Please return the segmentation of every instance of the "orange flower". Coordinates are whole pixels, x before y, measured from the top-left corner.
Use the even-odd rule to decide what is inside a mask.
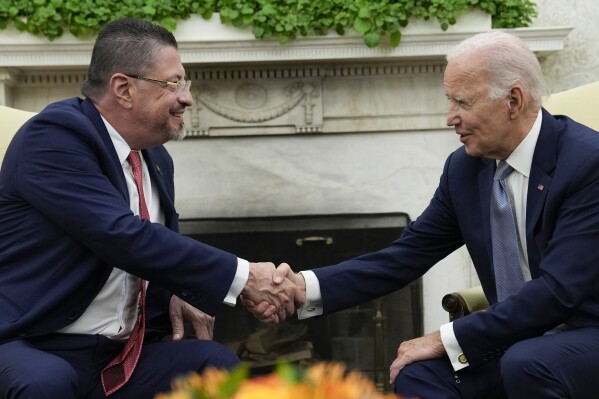
[[[362,374],[358,372],[354,372],[346,373],[345,367],[339,363],[318,363],[307,370],[308,377],[312,384],[314,391],[308,398],[312,399],[373,399],[396,398],[396,395],[388,395],[378,392],[374,384]]]
[[[195,391],[204,392],[207,398],[219,398],[219,392],[221,385],[225,382],[228,377],[228,371],[221,369],[212,368],[207,370],[201,375],[195,373],[191,373],[183,377],[175,379],[172,384],[172,393],[168,394],[159,394],[155,396],[155,399],[194,399],[193,392]]]
[[[289,385],[277,375],[272,374],[266,376],[256,377],[247,381],[241,385],[237,392],[233,395],[232,399],[263,399],[267,398],[288,399],[292,399]]]
[[[247,378],[249,371],[248,365],[243,365],[230,372],[213,369],[206,370],[202,375],[192,374],[174,381],[173,390],[170,394],[158,394],[154,399],[265,399],[269,398],[286,399],[399,399],[396,395],[378,392],[374,384],[364,375],[356,371],[348,373],[343,365],[339,363],[318,363],[305,370],[283,363],[278,365],[275,373],[251,378]]]

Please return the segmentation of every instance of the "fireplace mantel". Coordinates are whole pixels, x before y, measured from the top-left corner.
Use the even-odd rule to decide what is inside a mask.
[[[384,132],[390,129],[378,127],[371,114],[360,121],[361,127],[351,118],[333,116],[327,126],[326,105],[321,103],[328,85],[334,85],[341,79],[354,79],[351,96],[365,98],[356,79],[362,78],[364,88],[383,76],[412,80],[419,89],[431,93],[429,87],[442,73],[445,56],[452,47],[470,35],[491,29],[490,15],[476,11],[465,15],[446,31],[442,31],[435,21],[413,21],[403,30],[401,44],[394,48],[384,42],[376,48],[368,48],[358,34],[317,36],[297,39],[284,46],[273,40],[258,40],[248,31],[221,24],[217,16],[207,21],[198,16],[179,22],[175,35],[178,41],[182,60],[191,79],[197,82],[191,87],[198,107],[187,114],[191,137],[226,136],[264,134],[333,133],[358,132],[374,128]],[[37,111],[48,103],[67,96],[78,95],[90,61],[93,39],[79,39],[67,33],[53,41],[9,28],[0,31],[0,104]],[[435,102],[426,96],[439,96],[434,90],[432,94],[411,94],[402,98],[418,99],[433,105],[423,112],[414,109],[410,102],[399,115],[375,114],[374,118],[389,118],[386,124],[400,130],[427,129],[443,127],[444,121]],[[515,28],[514,33],[522,37],[540,58],[562,49],[571,27]],[[219,96],[221,103],[217,104],[202,96],[199,90]],[[247,98],[255,97],[265,102],[258,113],[259,104],[247,104]],[[238,96],[245,96],[245,104],[237,104]],[[392,89],[405,93],[404,85]],[[383,92],[393,90],[382,83]],[[42,97],[32,92],[45,92]],[[256,120],[267,122],[256,125]]]
[[[477,11],[465,15],[446,31],[442,31],[435,21],[412,21],[403,32],[400,46],[394,48],[384,43],[372,50],[364,44],[362,36],[356,34],[316,36],[297,39],[283,46],[275,40],[256,40],[249,30],[242,30],[220,23],[217,15],[207,21],[198,16],[179,22],[175,35],[180,45],[180,51],[184,64],[191,65],[279,62],[307,63],[317,61],[354,61],[369,62],[373,61],[442,60],[453,46],[470,35],[490,29],[490,15]],[[0,68],[20,71],[58,68],[77,69],[86,68],[90,60],[93,38],[79,39],[67,33],[53,41],[9,28],[0,31]],[[563,41],[572,28],[568,27],[516,28],[512,31],[522,37],[539,56],[545,56],[563,48]]]

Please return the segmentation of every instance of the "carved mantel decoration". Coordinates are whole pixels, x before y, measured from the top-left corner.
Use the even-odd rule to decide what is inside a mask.
[[[260,133],[267,135],[269,131],[291,133],[319,133],[322,129],[322,87],[321,80],[301,79],[270,79],[266,73],[264,78],[248,80],[226,80],[204,83],[202,79],[197,79],[200,83],[192,88],[192,93],[195,103],[187,112],[188,136],[229,135],[241,135],[254,126],[260,126]]]

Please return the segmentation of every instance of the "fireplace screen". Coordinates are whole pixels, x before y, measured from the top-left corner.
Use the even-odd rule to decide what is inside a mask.
[[[421,281],[416,281],[397,292],[362,305],[325,316],[306,320],[298,320],[294,315],[278,325],[270,326],[258,322],[240,304],[233,308],[223,306],[216,318],[214,339],[232,348],[243,361],[250,363],[254,373],[268,372],[280,357],[304,365],[320,360],[335,360],[344,362],[349,368],[360,370],[373,378],[381,390],[388,390],[388,368],[401,342],[422,335],[422,306]],[[399,237],[404,228],[410,220],[406,213],[317,215],[281,217],[202,219],[182,220],[180,224],[182,234],[230,252],[250,261],[269,261],[277,264],[286,262],[296,271],[324,266],[383,248]]]

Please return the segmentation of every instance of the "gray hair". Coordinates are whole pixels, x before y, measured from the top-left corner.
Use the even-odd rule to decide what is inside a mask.
[[[457,45],[447,56],[447,61],[468,57],[476,53],[486,52],[488,56],[483,62],[489,75],[490,87],[488,95],[492,99],[498,99],[503,98],[508,94],[511,87],[516,84],[520,85],[530,94],[534,107],[541,108],[543,97],[547,91],[545,80],[537,57],[522,39],[512,34],[498,30],[493,30],[488,32],[480,33],[466,39]]]
[[[113,21],[103,26],[98,35],[93,50],[87,78],[82,87],[82,94],[95,101],[100,99],[104,94],[112,75],[119,72],[127,74],[143,75],[154,67],[156,63],[158,50],[168,46],[178,48],[176,40],[171,32],[156,24],[141,19],[127,18]]]

